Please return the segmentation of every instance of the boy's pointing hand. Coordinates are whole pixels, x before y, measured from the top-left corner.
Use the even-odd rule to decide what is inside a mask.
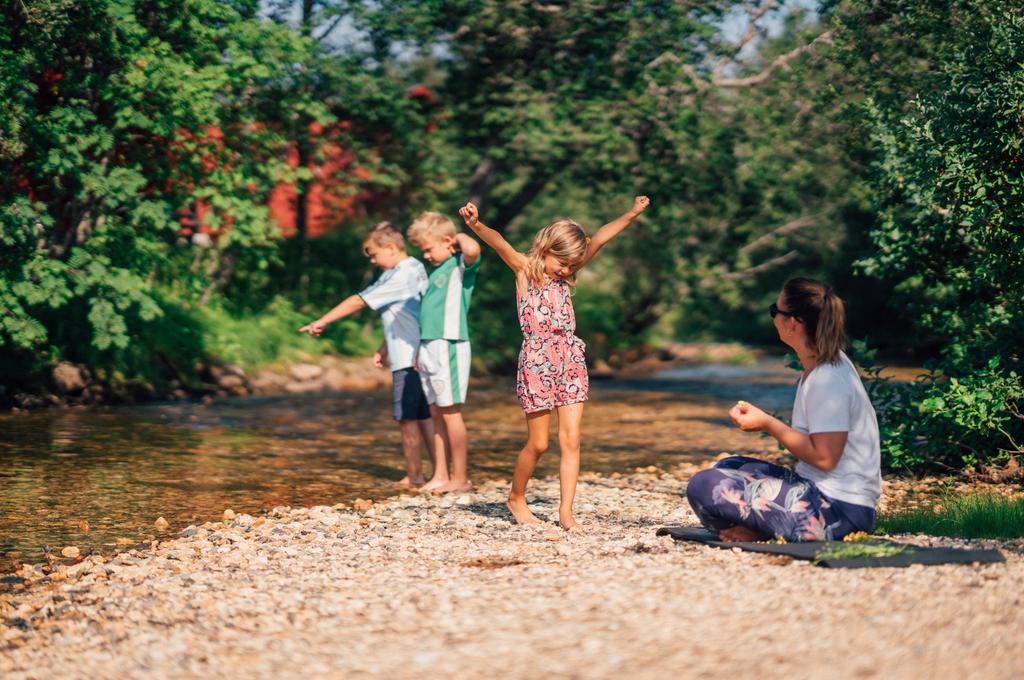
[[[320,320],[317,320],[300,328],[298,332],[306,332],[311,336],[315,337],[320,335],[323,331],[327,324]]]

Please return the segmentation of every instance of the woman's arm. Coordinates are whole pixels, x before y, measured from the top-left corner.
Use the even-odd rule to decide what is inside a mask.
[[[633,207],[627,212],[599,229],[591,240],[586,254],[580,268],[588,262],[610,241],[627,227],[638,216],[650,205],[650,199],[646,196],[637,196],[634,201]]]
[[[763,431],[775,438],[796,458],[825,472],[830,472],[837,466],[842,455],[848,436],[848,432],[825,432],[806,435],[796,430],[758,408],[741,400],[729,412],[730,417],[739,428],[745,431]]]
[[[477,207],[472,203],[467,203],[464,207],[459,209],[459,214],[463,217],[465,224],[487,244],[494,249],[505,263],[518,274],[526,267],[527,259],[525,255],[515,250],[503,237],[500,233],[488,227],[479,221]]]

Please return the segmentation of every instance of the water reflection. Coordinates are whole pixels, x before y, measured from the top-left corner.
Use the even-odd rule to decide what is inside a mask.
[[[60,410],[0,416],[0,572],[9,569],[13,562],[41,560],[44,550],[70,545],[101,550],[112,549],[118,540],[142,541],[155,534],[152,523],[162,515],[173,530],[219,517],[224,508],[253,513],[279,505],[331,504],[392,494],[404,473],[399,432],[391,418],[389,392],[378,392],[275,396],[230,400],[208,406],[181,403],[85,410]],[[636,466],[665,465],[731,451],[757,450],[767,445],[757,437],[729,428],[724,406],[737,398],[757,400],[769,408],[785,408],[793,397],[792,373],[776,371],[741,373],[730,370],[722,374],[687,374],[663,379],[596,383],[585,415],[583,469],[598,472],[630,471]],[[475,388],[465,413],[471,436],[471,474],[475,480],[508,478],[526,430],[510,383]],[[558,460],[557,451],[541,460],[539,474],[557,474]]]

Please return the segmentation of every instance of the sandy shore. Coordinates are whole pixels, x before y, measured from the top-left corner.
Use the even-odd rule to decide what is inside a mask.
[[[607,477],[585,476],[579,490],[578,509],[587,531],[569,535],[550,524],[539,528],[513,527],[503,504],[505,484],[487,484],[471,495],[441,498],[404,497],[358,508],[277,509],[267,517],[238,516],[229,521],[188,528],[175,539],[108,559],[93,556],[46,577],[27,567],[20,574],[29,580],[0,596],[0,673],[4,678],[351,677],[661,678],[666,677],[1014,678],[1024,676],[1024,560],[1018,550],[1007,550],[1007,564],[897,569],[829,570],[771,557],[672,542],[654,535],[657,525],[696,523],[673,474],[639,474]],[[532,488],[536,513],[556,520],[558,481],[547,478]]]

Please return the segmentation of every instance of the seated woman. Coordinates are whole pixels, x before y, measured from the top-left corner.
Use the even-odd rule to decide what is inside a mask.
[[[819,281],[796,277],[787,282],[769,310],[781,340],[796,351],[803,369],[793,408],[792,427],[741,400],[729,412],[731,419],[743,431],[764,431],[779,441],[799,462],[792,470],[750,457],[731,457],[718,462],[713,468],[696,473],[687,487],[687,498],[703,525],[719,531],[722,541],[749,541],[777,537],[787,541],[836,540],[855,531],[872,531],[875,521],[875,509],[881,489],[879,432],[875,412],[854,366],[845,353],[844,304],[829,286]]]

